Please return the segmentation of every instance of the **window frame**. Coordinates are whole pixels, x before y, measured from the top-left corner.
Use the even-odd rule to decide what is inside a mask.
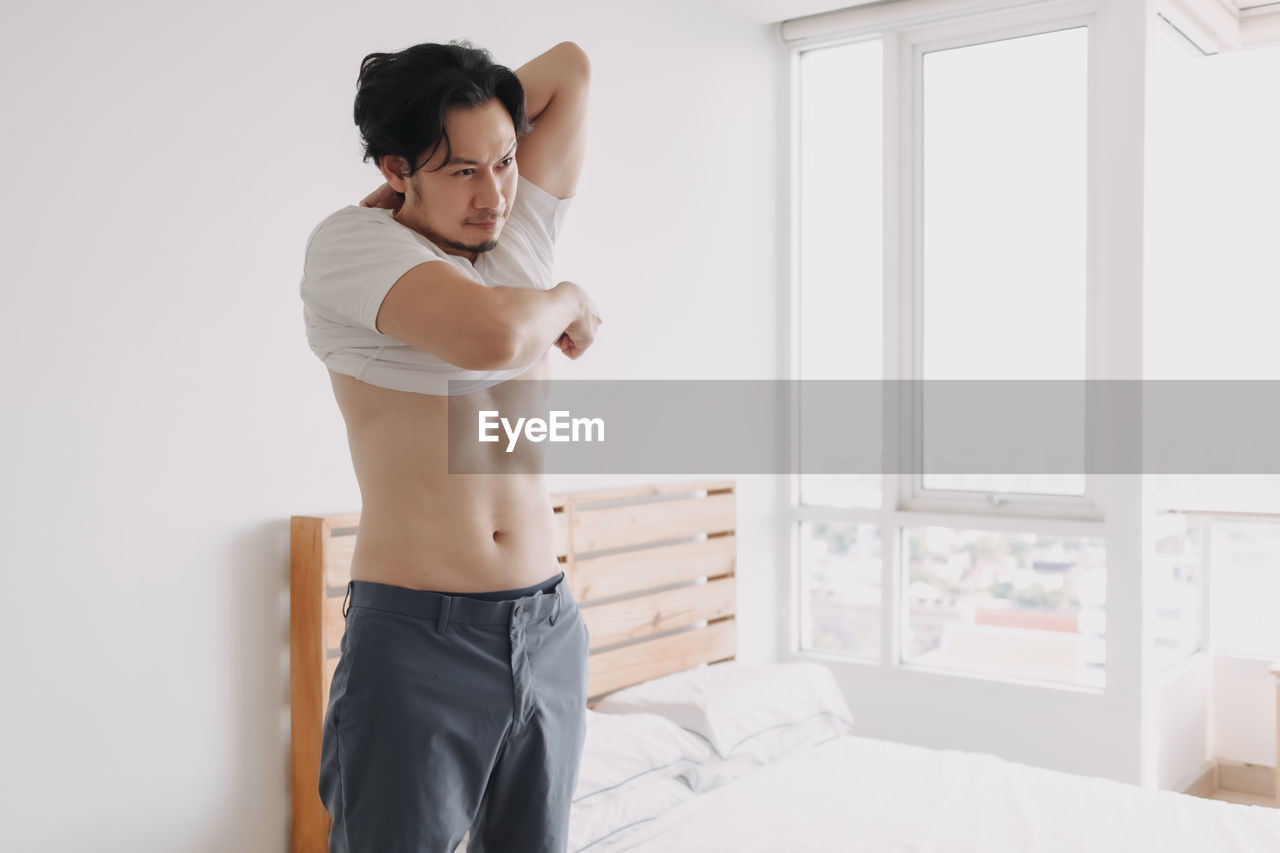
[[[895,294],[901,306],[900,340],[897,354],[901,377],[920,381],[923,355],[922,192],[923,150],[923,58],[926,53],[1083,27],[1087,30],[1088,50],[1085,73],[1094,78],[1096,14],[1089,11],[1066,12],[1062,7],[1002,12],[998,26],[982,15],[900,30],[893,34],[899,43],[903,91],[910,93],[899,138],[887,142],[910,153],[909,161],[902,164],[898,190],[904,204],[896,236],[901,252],[899,281],[906,284]],[[898,474],[900,507],[937,512],[953,512],[1045,518],[1103,519],[1092,474],[1086,471],[1083,495],[1062,495],[988,491],[926,489],[922,482],[920,458],[923,451],[921,414],[911,395],[903,395],[902,423],[910,428],[901,470],[914,473]],[[1097,281],[1092,260],[1095,233],[1094,194],[1086,187],[1085,381],[1095,379],[1098,330],[1094,293]],[[1095,132],[1093,91],[1089,85],[1085,156],[1094,148],[1091,137]]]
[[[882,40],[884,109],[883,276],[883,370],[885,380],[919,379],[922,345],[920,206],[922,66],[924,52],[1079,27],[1088,28],[1086,157],[1089,183],[1086,205],[1086,380],[1101,376],[1101,307],[1097,244],[1099,229],[1096,154],[1101,144],[1098,119],[1098,8],[1092,2],[1046,2],[1030,8],[1011,2],[1006,9],[959,1],[946,9],[908,0],[883,11],[859,10],[861,25],[796,39],[790,43],[790,284],[789,375],[799,376],[799,180],[799,104],[801,54],[806,51],[874,39]],[[790,507],[786,535],[791,606],[784,653],[837,660],[843,664],[933,672],[901,660],[907,622],[901,554],[907,527],[940,526],[1101,537],[1108,545],[1107,567],[1112,563],[1105,493],[1086,471],[1083,496],[921,489],[918,474],[881,474],[881,506],[841,508],[800,504],[800,473],[785,477],[785,504]],[[801,522],[818,520],[878,524],[881,538],[881,638],[879,659],[802,648],[799,612],[802,568],[799,557]],[[1116,670],[1108,666],[1102,688],[1002,678],[975,672],[946,670],[947,676],[1094,696],[1115,693]],[[904,452],[919,454],[919,419],[906,410],[900,422],[914,425],[911,440],[903,444]],[[791,445],[792,471],[799,472],[799,448]],[[798,435],[798,407],[792,404],[792,435]],[[919,470],[909,457],[899,469]],[[1109,631],[1106,640],[1109,660],[1114,637]]]

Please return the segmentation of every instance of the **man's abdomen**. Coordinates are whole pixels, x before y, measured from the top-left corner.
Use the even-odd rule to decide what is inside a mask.
[[[456,501],[450,501],[448,488],[420,501],[399,500],[385,505],[377,499],[366,498],[352,561],[352,578],[440,592],[471,592],[521,588],[545,580],[560,570],[555,552],[554,517],[542,475],[502,475],[490,477],[483,488],[459,488]]]

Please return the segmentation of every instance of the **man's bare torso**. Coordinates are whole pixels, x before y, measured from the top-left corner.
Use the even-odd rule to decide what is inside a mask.
[[[361,521],[351,567],[351,579],[446,592],[494,591],[532,586],[560,571],[555,554],[553,517],[537,445],[530,446],[522,456],[493,456],[502,452],[503,442],[481,447],[473,440],[466,443],[470,450],[460,452],[456,441],[452,461],[454,470],[492,470],[500,473],[450,473],[449,423],[469,425],[473,436],[476,430],[474,413],[481,409],[505,410],[537,403],[531,396],[546,385],[521,380],[549,378],[549,352],[520,377],[476,393],[454,398],[390,390],[329,370],[335,396],[346,423],[353,466],[362,494]]]

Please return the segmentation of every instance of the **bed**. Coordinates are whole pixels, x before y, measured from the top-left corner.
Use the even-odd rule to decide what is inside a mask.
[[[749,664],[736,660],[735,487],[732,480],[709,480],[552,494],[558,556],[590,632],[588,730],[570,824],[569,853],[678,853],[682,851],[826,851],[1025,853],[1080,851],[1280,851],[1280,811],[1032,767],[981,753],[931,749],[856,735],[855,718],[828,668],[818,663]],[[359,514],[337,513],[291,519],[291,720],[292,850],[298,853],[326,852],[329,820],[316,791],[322,719],[344,625],[342,606]]]

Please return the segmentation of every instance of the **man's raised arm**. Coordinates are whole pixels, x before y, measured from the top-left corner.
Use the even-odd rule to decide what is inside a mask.
[[[520,174],[557,198],[569,198],[575,193],[585,157],[590,64],[584,51],[575,43],[565,40],[515,70],[525,92],[526,113],[534,127],[519,140],[516,159]]]

